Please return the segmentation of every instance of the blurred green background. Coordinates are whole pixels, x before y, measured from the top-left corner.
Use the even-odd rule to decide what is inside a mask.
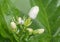
[[[31,8],[32,7],[36,5],[39,6],[40,10],[36,19],[34,21],[33,19],[33,24],[30,26],[35,29],[40,28],[44,28],[45,30],[45,32],[43,34],[34,36],[30,38],[31,39],[27,42],[60,42],[60,0],[0,0],[0,42],[18,42],[19,38],[18,40],[18,36],[13,33],[11,33],[10,27],[11,29],[10,25],[10,21],[11,23],[12,17],[22,16],[21,15],[23,16],[24,15],[28,16],[29,11]],[[20,42],[22,42],[21,40]],[[24,40],[24,42],[25,42],[25,41]]]
[[[30,8],[31,8],[30,0],[11,0],[17,8],[21,11],[26,14],[28,13]]]

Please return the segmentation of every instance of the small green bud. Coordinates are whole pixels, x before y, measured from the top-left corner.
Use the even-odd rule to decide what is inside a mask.
[[[32,22],[30,18],[26,19],[26,21],[24,22],[24,26],[28,26],[27,27],[31,25]]]
[[[19,28],[16,32],[16,34],[19,34],[19,30],[20,32]]]
[[[35,30],[34,29],[33,34],[38,34],[37,30]]]

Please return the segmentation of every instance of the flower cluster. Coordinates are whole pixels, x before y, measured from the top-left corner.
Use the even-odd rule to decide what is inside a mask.
[[[23,18],[19,17],[18,16],[17,21],[12,21],[11,24],[12,31],[17,33],[18,35],[19,33],[19,32],[24,31],[22,32],[28,31],[29,32],[29,36],[30,35],[34,34],[32,35],[38,34],[42,34],[44,31],[44,29],[40,29],[32,30],[34,29],[29,27],[32,23],[32,19],[35,19],[37,16],[39,11],[39,7],[38,6],[34,6],[34,8],[33,6],[28,14],[29,17],[27,18]],[[20,30],[21,30],[22,31],[20,31]]]

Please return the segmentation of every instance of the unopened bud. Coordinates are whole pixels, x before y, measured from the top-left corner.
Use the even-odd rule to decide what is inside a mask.
[[[29,18],[25,20],[24,25],[24,26],[28,26],[27,27],[31,25],[32,21],[31,22],[31,18]]]
[[[11,26],[14,30],[16,27],[16,26],[15,22],[11,22]]]
[[[29,15],[30,18],[35,19],[36,18],[39,11],[39,7],[37,6],[33,6],[35,7],[32,7],[28,15]]]
[[[42,34],[44,31],[44,29],[36,29],[38,30],[34,30],[33,34]]]
[[[27,29],[29,32],[29,34],[32,34],[33,33],[33,29],[31,28],[27,28]]]
[[[18,19],[18,23],[20,24],[22,19],[21,18],[20,16]]]
[[[21,24],[24,24],[24,20],[21,20]]]
[[[42,34],[44,31],[44,29],[39,29],[37,30],[39,34]]]
[[[21,17],[19,17],[18,20],[18,24],[24,24],[24,19],[23,21]]]

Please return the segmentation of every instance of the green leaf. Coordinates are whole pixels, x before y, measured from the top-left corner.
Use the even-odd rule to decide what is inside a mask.
[[[14,18],[18,18],[16,17],[19,16],[20,12],[17,10],[19,9],[17,9],[13,6],[11,1],[9,0],[1,0],[0,3],[1,1],[0,6],[0,34],[2,37],[7,38],[11,40],[11,42],[16,42],[18,37],[16,38],[17,35],[13,33],[12,33],[10,24],[14,16]],[[14,35],[13,36],[13,34],[14,34]]]

